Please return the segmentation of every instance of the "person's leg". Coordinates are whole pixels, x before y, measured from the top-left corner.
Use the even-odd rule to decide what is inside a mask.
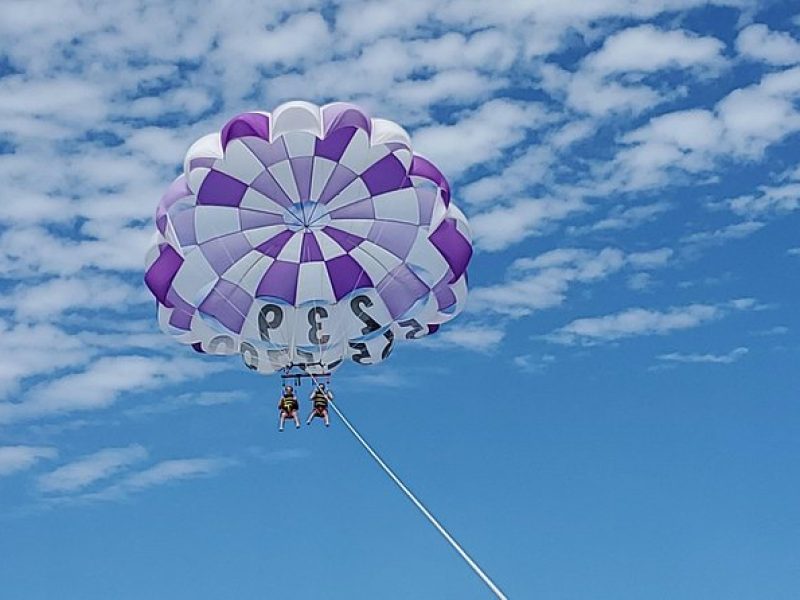
[[[279,427],[279,431],[283,431],[284,427],[284,424],[286,416],[284,411],[280,411]]]
[[[292,412],[292,417],[295,423],[297,429],[298,427],[298,430],[301,426],[300,421],[298,415],[298,411],[296,410]]]
[[[312,409],[308,416],[306,423],[308,426],[311,423],[315,415],[316,410],[312,408]]]
[[[324,423],[326,427],[329,427],[329,415],[328,410],[326,407],[323,411],[323,415]]]

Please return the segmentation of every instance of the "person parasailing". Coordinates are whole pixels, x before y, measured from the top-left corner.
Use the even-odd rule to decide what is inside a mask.
[[[329,427],[329,420],[328,405],[329,401],[333,399],[333,392],[326,388],[326,383],[321,383],[315,387],[310,396],[313,405],[312,410],[305,424],[310,425],[313,419],[317,417],[322,418],[326,427]]]
[[[284,426],[285,419],[291,419],[295,422],[296,428],[300,429],[300,422],[297,413],[299,409],[299,404],[293,388],[291,385],[284,386],[282,394],[278,404],[278,408],[280,412],[279,427],[279,431],[283,432]]]

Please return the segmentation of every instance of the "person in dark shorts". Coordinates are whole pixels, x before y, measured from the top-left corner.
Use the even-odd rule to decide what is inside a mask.
[[[299,404],[292,386],[288,385],[284,387],[282,395],[279,401],[278,406],[280,412],[279,431],[283,431],[284,427],[284,423],[286,419],[291,419],[295,421],[296,428],[300,428],[300,422],[297,413],[299,409]]]

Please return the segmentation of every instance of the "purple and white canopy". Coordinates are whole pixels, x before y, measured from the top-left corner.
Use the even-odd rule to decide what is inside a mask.
[[[293,364],[322,363],[315,371],[331,370],[348,358],[360,364],[372,364],[387,358],[397,340],[418,338],[433,332],[461,311],[467,296],[466,271],[472,252],[470,231],[463,213],[451,202],[448,182],[433,164],[412,152],[409,135],[394,122],[369,117],[356,106],[340,103],[318,106],[300,101],[285,103],[270,113],[251,112],[236,116],[217,133],[200,138],[187,152],[183,173],[172,183],[158,205],[156,216],[157,233],[148,255],[145,282],[157,300],[159,322],[164,331],[184,343],[211,354],[241,354],[247,367],[267,374]]]

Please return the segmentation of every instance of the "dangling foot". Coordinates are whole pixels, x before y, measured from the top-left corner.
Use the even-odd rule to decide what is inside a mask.
[[[283,427],[279,427],[279,432],[283,432],[284,428]]]
[[[301,427],[300,424],[296,424],[296,429],[299,429]]]

